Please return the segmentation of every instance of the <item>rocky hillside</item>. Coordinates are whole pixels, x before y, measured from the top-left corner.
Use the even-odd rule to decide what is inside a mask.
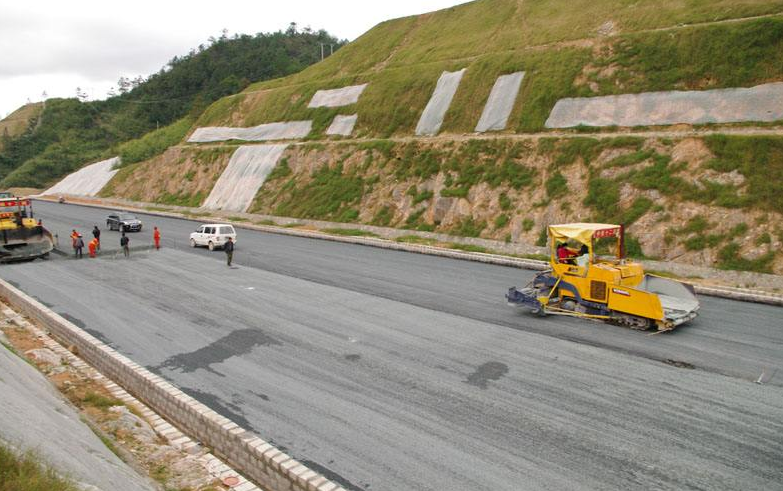
[[[309,143],[290,146],[259,192],[250,211],[274,215],[362,223],[540,244],[545,238],[543,230],[547,224],[572,221],[605,221],[629,224],[631,254],[727,268],[783,273],[783,201],[780,184],[783,180],[783,138],[759,137],[729,137],[717,135],[700,138],[640,138],[636,137],[451,139],[399,142],[387,140],[333,144]],[[173,148],[159,158],[124,169],[102,194],[142,201],[195,206],[201,203],[229,160],[234,146],[203,148]]]

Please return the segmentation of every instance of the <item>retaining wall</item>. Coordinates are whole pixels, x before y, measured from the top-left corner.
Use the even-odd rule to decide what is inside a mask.
[[[17,311],[31,318],[72,350],[76,350],[81,358],[188,434],[201,441],[227,462],[270,491],[345,491],[342,487],[311,470],[265,441],[187,395],[168,382],[114,350],[4,280],[0,279],[0,296]]]

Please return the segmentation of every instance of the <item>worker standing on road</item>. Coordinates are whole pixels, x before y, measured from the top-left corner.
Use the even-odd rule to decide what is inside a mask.
[[[101,233],[100,230],[96,224],[92,232],[94,239],[96,242],[97,250],[100,250],[100,237]]]
[[[72,240],[72,246],[75,250],[76,246],[76,243],[79,236],[79,235],[75,229],[74,230],[73,228],[72,233],[70,236]]]
[[[84,242],[81,235],[77,233],[77,235],[74,246],[75,252],[75,256],[77,259],[83,257],[83,252]]]
[[[227,258],[227,263],[229,267],[231,267],[233,256],[234,247],[234,243],[231,237],[228,237],[228,239],[224,246]]]
[[[96,256],[96,251],[98,247],[98,240],[97,238],[93,238],[88,244],[89,256],[91,258],[95,258]]]
[[[122,248],[123,252],[123,253],[126,258],[129,257],[129,239],[126,235],[124,231],[120,239],[120,244]]]
[[[154,228],[153,237],[156,250],[160,250],[160,243],[161,235],[159,229],[155,226]]]

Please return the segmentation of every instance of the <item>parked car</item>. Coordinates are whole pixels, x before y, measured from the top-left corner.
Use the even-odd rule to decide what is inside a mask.
[[[202,246],[206,246],[211,250],[218,248],[222,248],[230,236],[235,243],[237,236],[234,226],[227,224],[203,224],[196,231],[190,234],[190,243],[192,247]]]
[[[117,212],[108,215],[106,222],[107,227],[111,230],[116,230],[126,232],[138,232],[142,230],[142,222],[134,215],[127,213]]]

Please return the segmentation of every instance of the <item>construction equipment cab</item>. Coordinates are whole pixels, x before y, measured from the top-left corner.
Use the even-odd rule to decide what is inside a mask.
[[[7,262],[21,260],[29,260],[41,257],[47,257],[54,247],[54,242],[51,233],[47,230],[34,218],[31,199],[27,198],[16,197],[7,192],[1,192],[0,197],[0,262]]]
[[[527,287],[520,289],[512,287],[506,295],[509,305],[526,307],[535,313],[563,315],[597,319],[637,329],[656,328],[660,331],[670,330],[696,317],[699,304],[691,286],[654,275],[645,275],[641,264],[625,258],[624,227],[620,225],[588,223],[574,223],[548,226],[551,269],[538,274]]]

